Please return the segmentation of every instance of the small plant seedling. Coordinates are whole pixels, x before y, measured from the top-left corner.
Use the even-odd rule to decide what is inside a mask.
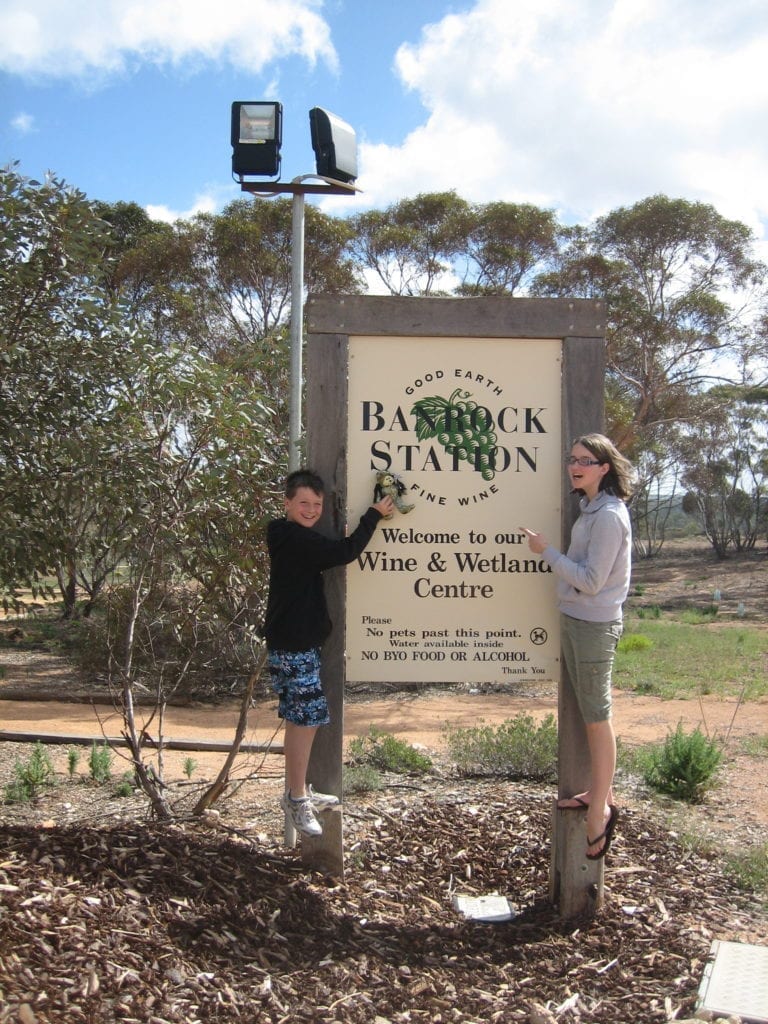
[[[98,783],[108,782],[111,777],[112,751],[106,744],[97,745],[94,741],[89,757],[89,769],[91,778]]]
[[[27,761],[23,763],[17,760],[14,767],[15,780],[5,787],[5,799],[12,803],[25,803],[35,799],[43,788],[53,784],[54,771],[50,756],[42,744],[38,741],[35,745]]]
[[[76,774],[80,759],[80,752],[74,748],[69,748],[67,755],[67,763],[69,778],[73,778]]]
[[[130,797],[133,793],[134,784],[133,783],[133,773],[129,771],[125,773],[121,779],[116,784],[113,792],[115,797],[122,798]]]

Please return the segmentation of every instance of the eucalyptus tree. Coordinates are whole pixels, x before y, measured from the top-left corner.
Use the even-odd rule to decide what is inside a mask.
[[[159,415],[166,421],[173,413],[162,402],[173,397],[172,375],[166,373],[162,387],[155,386],[161,356],[173,357],[175,369],[197,366],[199,374],[218,372],[206,341],[205,321],[198,316],[203,301],[190,280],[191,251],[186,230],[154,227],[132,204],[93,204],[80,192],[53,178],[41,184],[7,170],[0,177],[0,352],[0,508],[4,524],[0,547],[0,582],[6,591],[51,576],[57,579],[66,616],[74,615],[78,593],[85,593],[88,611],[119,562],[130,562],[143,522],[145,485],[163,465],[138,460],[132,438]],[[258,381],[267,377],[256,352],[245,348],[228,359],[216,381],[225,394],[247,394],[262,426],[253,441],[265,456],[261,478],[250,479],[252,507],[261,485],[268,495],[281,449],[282,425]],[[228,479],[219,466],[219,480]]]
[[[543,273],[548,264],[557,256],[560,228],[554,212],[531,205],[498,201],[482,204],[473,204],[470,212],[465,259],[466,267],[461,283],[456,290],[459,295],[509,294],[516,295],[526,290],[537,273]]]
[[[632,502],[631,511],[633,527],[633,549],[636,555],[649,558],[659,553],[667,538],[668,527],[678,509],[680,501],[680,476],[683,468],[680,458],[681,443],[678,430],[672,425],[665,431],[663,444],[657,440],[634,453],[635,467],[640,483]]]
[[[472,215],[470,205],[453,191],[438,193],[426,193],[401,200],[382,211],[372,210],[349,218],[352,234],[350,248],[361,269],[373,272],[392,295],[408,296],[443,294],[454,289],[456,272],[454,262],[467,254]]]
[[[170,817],[162,785],[162,763],[158,766],[159,777],[148,770],[144,754],[148,734],[162,735],[165,709],[171,699],[239,693],[259,662],[262,643],[257,630],[263,614],[267,560],[262,536],[266,518],[273,512],[273,495],[268,484],[273,476],[271,414],[246,376],[235,376],[203,355],[146,344],[138,354],[134,387],[121,397],[119,417],[124,432],[120,445],[120,472],[133,488],[125,498],[129,515],[124,560],[104,596],[102,613],[90,620],[82,652],[83,668],[106,679],[121,713],[133,768],[158,817]],[[140,696],[150,713],[143,728],[137,728],[135,709]]]
[[[616,407],[622,414],[609,425],[617,442],[624,447],[642,446],[668,423],[695,421],[700,413],[690,400],[719,377],[718,358],[734,352],[746,328],[740,298],[763,286],[765,268],[754,256],[754,238],[746,225],[722,217],[711,205],[658,195],[600,217],[592,227],[571,231],[556,269],[541,275],[534,286],[537,294],[603,298],[607,304],[607,358]]]
[[[81,192],[52,177],[41,183],[22,177],[12,168],[0,172],[0,502],[4,530],[0,542],[0,583],[11,589],[55,573],[67,611],[71,614],[84,548],[102,498],[89,491],[88,480],[108,481],[111,465],[100,436],[108,427],[117,389],[126,376],[123,367],[129,344],[118,306],[102,281],[109,230]],[[106,499],[106,508],[119,509],[119,503]]]
[[[537,294],[599,298],[606,302],[607,348],[607,429],[627,454],[640,460],[644,453],[672,451],[678,434],[707,426],[708,404],[701,399],[708,387],[729,373],[729,359],[738,356],[742,342],[751,329],[749,305],[764,287],[765,267],[755,258],[753,235],[745,225],[721,216],[711,205],[657,195],[602,216],[591,226],[571,229],[556,268],[540,276],[533,287]],[[643,482],[648,490],[659,487],[659,480],[652,475]],[[648,471],[663,460],[644,458]]]
[[[764,389],[750,385],[728,385],[713,387],[707,394],[708,412],[706,428],[689,432],[681,452],[682,482],[686,488],[684,507],[700,524],[718,557],[724,558],[731,549],[739,551],[754,549],[759,539],[765,540],[768,529],[768,411],[766,407]]]
[[[218,361],[194,343],[195,292],[186,274],[184,231],[153,230],[134,210],[122,207],[118,232],[113,209],[89,203],[83,194],[52,178],[41,185],[8,171],[0,177],[0,361],[0,510],[4,526],[0,544],[0,584],[12,588],[53,572],[58,577],[66,615],[74,612],[77,592],[86,591],[90,606],[103,589],[104,614],[88,620],[90,641],[83,646],[84,666],[104,671],[113,686],[135,772],[160,818],[170,814],[162,787],[144,760],[145,731],[136,726],[134,707],[137,692],[153,695],[153,714],[161,719],[169,696],[184,691],[223,692],[251,677],[262,645],[256,631],[263,604],[266,558],[261,536],[266,515],[274,510],[275,452],[280,450],[274,412],[259,381],[258,353],[244,351],[234,360]]]
[[[218,214],[202,214],[187,221],[179,221],[163,233],[145,234],[120,258],[121,294],[129,299],[134,316],[159,344],[180,344],[197,351],[239,376],[244,374],[267,395],[273,412],[275,445],[272,449],[276,468],[285,465],[288,439],[283,436],[289,388],[289,356],[288,327],[292,296],[292,203],[284,199],[237,199]],[[358,291],[360,286],[348,249],[349,225],[309,206],[305,210],[305,285],[310,291],[337,292]]]
[[[119,256],[133,250],[142,239],[159,235],[167,235],[171,227],[164,222],[152,219],[143,207],[133,201],[118,201],[111,203],[103,201],[93,201],[92,206],[95,213],[110,226],[105,253],[112,257]]]
[[[270,337],[288,321],[290,313],[292,276],[292,204],[288,199],[236,199],[218,215],[202,215],[194,219],[188,230],[192,241],[193,282],[210,294],[209,315],[217,317],[221,326],[217,328],[213,319],[208,325],[212,340],[223,334],[247,343]],[[304,282],[308,290],[334,293],[360,290],[352,262],[345,251],[350,235],[346,222],[329,217],[311,206],[305,209]]]

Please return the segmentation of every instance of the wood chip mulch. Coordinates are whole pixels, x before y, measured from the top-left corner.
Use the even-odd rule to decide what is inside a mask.
[[[137,822],[41,828],[0,822],[0,1020],[1,1024],[145,1022],[245,1022],[348,1022],[376,1024],[503,1022],[607,1024],[666,1021],[692,1016],[712,938],[768,942],[768,916],[746,901],[723,879],[717,862],[684,851],[673,834],[627,810],[607,862],[605,907],[593,921],[563,923],[548,902],[550,800],[539,793],[478,786],[447,795],[376,796],[368,803],[348,804],[345,819],[346,872],[343,884],[304,869],[297,850],[266,846],[243,832],[222,833],[189,821],[163,826]],[[505,924],[485,924],[467,919],[454,908],[454,896],[506,895],[517,915]]]

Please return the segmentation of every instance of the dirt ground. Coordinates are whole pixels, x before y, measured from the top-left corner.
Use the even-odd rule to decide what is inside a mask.
[[[445,726],[464,728],[482,724],[496,725],[521,713],[529,713],[538,721],[558,708],[554,686],[543,692],[540,686],[538,695],[474,694],[435,690],[410,695],[395,694],[382,699],[353,700],[345,705],[344,730],[346,738],[364,735],[372,727],[432,752],[445,750]],[[630,747],[661,740],[681,721],[686,731],[699,727],[707,735],[730,736],[730,747],[735,749],[742,738],[768,735],[768,699],[739,706],[735,700],[722,701],[708,697],[686,700],[668,700],[618,691],[614,692],[614,719],[617,736]],[[120,719],[114,708],[106,704],[65,703],[49,701],[0,699],[0,729],[6,731],[89,737],[116,736],[120,734]],[[171,707],[167,710],[163,733],[166,740],[194,740],[228,742],[232,737],[240,706],[234,703],[208,708]],[[250,713],[246,743],[282,743],[273,701],[268,699],[258,702]],[[201,764],[209,758],[212,765],[220,761],[220,755],[195,752],[193,757]],[[140,708],[137,717],[141,724],[148,720]],[[156,723],[149,726],[150,734],[157,735]],[[10,671],[4,685],[13,678]]]
[[[721,785],[700,808],[689,809],[696,828],[705,827],[731,836],[733,843],[760,841],[768,828],[768,802],[754,797],[767,789],[768,771],[766,760],[738,753],[740,741],[748,736],[768,736],[768,699],[738,707],[736,700],[720,701],[709,698],[669,701],[617,691],[614,695],[614,725],[622,743],[633,746],[660,740],[680,721],[687,731],[699,726],[707,735],[730,736]],[[345,739],[366,735],[372,725],[430,753],[439,764],[446,748],[444,728],[498,724],[521,713],[529,713],[538,721],[557,710],[556,690],[552,686],[549,691],[515,697],[508,694],[459,693],[436,690],[414,695],[393,695],[384,699],[358,699],[345,704]],[[0,704],[0,729],[5,731],[98,739],[120,735],[120,718],[112,706],[45,701],[1,699]],[[169,708],[162,732],[165,740],[231,741],[240,707],[234,703],[214,708]],[[261,819],[264,830],[279,835],[281,821],[276,809],[284,770],[281,755],[247,754],[238,759],[235,774],[259,776],[258,794],[253,803],[272,805],[275,814],[252,811],[251,820]],[[168,750],[164,754],[164,775],[175,786],[185,785],[184,763],[190,756],[196,764],[193,780],[213,779],[223,761],[224,753]],[[282,737],[272,699],[259,702],[250,711],[246,743],[281,745]],[[68,787],[66,795],[42,799],[36,808],[18,807],[17,813],[32,814],[39,820],[59,820],[64,806],[71,815],[72,799],[93,796],[85,789]],[[0,743],[0,781],[10,779],[11,758],[16,758],[24,748],[15,743]],[[68,744],[49,746],[56,771],[64,775],[67,769]],[[623,804],[642,805],[648,799],[632,789],[622,791],[620,778],[616,789]],[[0,691],[11,687],[15,672],[6,663],[6,677]],[[81,748],[80,774],[86,773],[88,748]],[[148,734],[158,737],[157,722],[149,722]],[[35,674],[29,663],[24,668],[27,681]],[[1,816],[7,817],[12,811],[6,804]],[[121,774],[119,760],[114,774]],[[138,722],[146,722],[139,710]]]
[[[0,1024],[106,1024],[118,1020],[183,1022],[312,1021],[473,1024],[480,1020],[546,1024],[573,1018],[599,1024],[663,1023],[690,1019],[713,940],[767,944],[765,907],[739,890],[724,871],[723,849],[766,842],[768,760],[739,753],[743,737],[768,735],[768,701],[668,700],[615,692],[615,725],[623,744],[632,745],[663,738],[678,722],[729,738],[722,784],[701,807],[684,808],[652,796],[630,777],[616,777],[621,819],[606,869],[604,906],[593,921],[561,922],[548,896],[552,788],[506,780],[494,782],[458,778],[444,755],[444,725],[496,724],[525,710],[537,718],[557,710],[554,686],[512,694],[446,690],[390,695],[350,694],[345,709],[345,736],[364,735],[372,724],[434,754],[435,770],[423,778],[388,777],[382,791],[349,796],[344,807],[345,878],[340,882],[306,870],[283,840],[283,758],[277,753],[246,752],[232,771],[233,790],[203,817],[184,815],[223,763],[224,753],[164,751],[166,793],[176,815],[171,825],[152,822],[143,795],[123,796],[88,779],[86,746],[77,767],[82,785],[67,778],[68,736],[117,736],[122,724],[111,705],[57,701],[77,683],[65,661],[8,643],[0,627],[0,729],[62,738],[48,746],[58,782],[32,803],[0,804],[3,854],[0,872]],[[764,556],[713,567],[701,550],[636,567],[637,602],[670,608],[711,602],[714,585],[721,591],[722,619],[733,618],[741,602],[747,619],[766,629],[768,575]],[[238,709],[234,706],[169,708],[163,739],[231,740]],[[505,924],[465,921],[454,899],[487,899],[501,892],[513,915]],[[281,744],[273,700],[262,700],[250,712],[247,742]],[[0,741],[0,792],[30,744]],[[159,737],[157,721],[146,723],[148,736]],[[197,765],[189,778],[183,764],[191,756]],[[113,780],[124,773],[116,754]],[[690,834],[711,842],[687,843]]]
[[[754,797],[768,790],[768,760],[740,753],[743,738],[768,736],[768,698],[741,706],[734,700],[718,700],[708,696],[677,701],[614,691],[614,716],[617,735],[628,748],[663,739],[680,722],[687,731],[699,726],[709,736],[728,737],[722,784],[698,812],[702,824],[747,840],[763,835],[768,825],[768,801]],[[445,750],[445,726],[468,727],[482,723],[494,726],[525,711],[538,720],[557,711],[556,687],[548,684],[513,694],[434,689],[415,693],[394,693],[383,698],[352,694],[345,707],[344,737],[364,736],[372,726],[431,752],[439,762]],[[667,609],[702,606],[711,601],[714,588],[720,591],[722,621],[733,618],[740,603],[744,606],[746,619],[765,628],[768,605],[768,565],[764,554],[750,553],[719,563],[700,542],[678,544],[663,557],[636,562],[633,571],[634,596],[629,600],[636,605],[658,605]],[[69,703],[44,698],[78,691],[71,668],[63,660],[44,653],[27,651],[7,645],[0,647],[0,731],[89,737],[120,736],[120,718],[109,704]],[[216,707],[169,707],[162,731],[165,740],[198,740],[230,742],[240,707],[234,703]],[[196,761],[195,780],[214,776],[225,756],[221,753],[165,751],[163,768],[170,782],[184,783],[184,762],[191,757]],[[251,709],[246,743],[279,745],[283,742],[272,699],[263,699]],[[278,787],[282,774],[282,757],[251,754],[244,772],[252,771],[256,757],[260,781],[269,788]],[[12,759],[18,756],[17,744],[0,742],[0,782],[8,779]],[[52,748],[57,771],[66,772],[66,740]],[[159,738],[158,722],[148,724],[149,735]],[[80,771],[86,771],[87,754],[82,754]],[[625,800],[639,799],[637,793],[626,792]]]

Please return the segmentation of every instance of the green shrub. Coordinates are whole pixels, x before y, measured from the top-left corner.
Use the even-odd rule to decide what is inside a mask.
[[[183,767],[183,771],[187,778],[190,779],[192,775],[197,768],[198,764],[192,757],[188,757],[184,760]]]
[[[643,776],[646,783],[656,791],[690,803],[699,803],[716,782],[716,773],[722,762],[722,749],[717,742],[705,736],[698,727],[692,733],[685,733],[679,722],[675,733],[670,733],[663,744],[650,747],[644,759]]]
[[[115,786],[113,792],[114,797],[125,798],[129,797],[133,794],[134,786],[134,777],[132,772],[129,771],[124,774],[122,778]]]
[[[641,634],[626,634],[620,638],[617,649],[623,653],[646,650],[653,647],[653,641],[648,637]]]
[[[89,757],[89,769],[91,778],[98,783],[103,783],[109,781],[111,777],[112,751],[105,743],[98,746],[94,741]]]
[[[557,779],[557,727],[553,714],[547,715],[538,727],[533,717],[527,714],[521,714],[512,719],[506,720],[497,727],[483,726],[464,728],[449,727],[444,731],[450,756],[459,771],[466,776],[483,776],[550,781]]]
[[[345,766],[343,772],[343,787],[345,794],[352,794],[372,792],[382,789],[383,784],[381,776],[377,769],[370,765],[361,764]]]
[[[16,760],[14,767],[15,779],[5,787],[5,801],[12,803],[23,803],[28,802],[36,798],[44,787],[52,785],[54,777],[54,769],[49,755],[43,744],[38,741],[35,745],[26,763]]]
[[[400,774],[426,774],[432,770],[432,761],[430,757],[418,751],[412,746],[390,734],[383,733],[375,727],[371,727],[368,736],[355,738],[350,741],[348,750],[352,765],[369,765],[382,771]]]
[[[67,758],[68,771],[70,778],[73,778],[76,773],[80,758],[80,752],[74,748],[70,748],[68,751]]]

